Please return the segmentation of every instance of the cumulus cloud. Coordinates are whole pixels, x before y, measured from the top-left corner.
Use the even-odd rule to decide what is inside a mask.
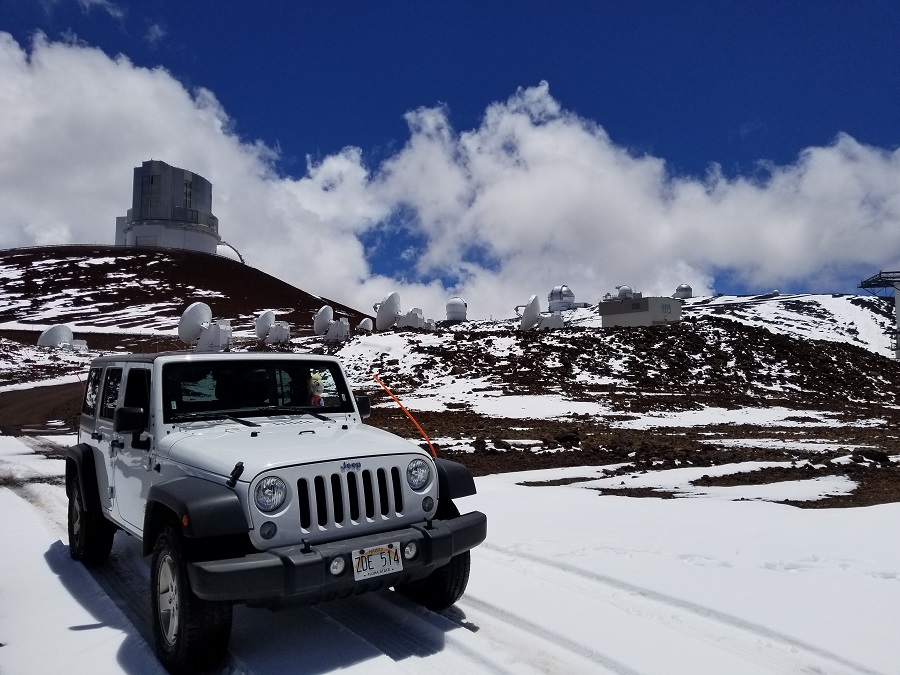
[[[121,55],[114,58],[84,44],[53,42],[40,35],[27,47],[0,32],[0,240],[1,247],[64,243],[113,243],[115,218],[130,208],[132,168],[151,158],[201,173],[214,183],[213,206],[224,239],[241,251],[248,263],[303,289],[366,310],[393,290],[400,292],[404,310],[418,305],[428,317],[443,318],[444,304],[453,293],[467,298],[471,317],[506,317],[533,293],[544,299],[552,286],[566,282],[581,301],[593,301],[623,283],[649,294],[671,294],[679,283],[689,283],[697,293],[710,293],[724,280],[758,290],[848,291],[874,270],[900,268],[900,153],[861,144],[841,134],[828,146],[808,148],[789,166],[763,166],[751,176],[727,177],[714,165],[704,177],[672,175],[662,158],[634,154],[616,144],[598,123],[573,114],[552,97],[547,83],[521,88],[505,101],[490,103],[478,128],[455,131],[443,106],[406,112],[409,134],[404,146],[378,166],[365,166],[362,149],[353,148],[309,162],[302,177],[283,176],[278,169],[278,150],[263,141],[241,139],[213,91],[188,90],[165,70],[138,68]]]

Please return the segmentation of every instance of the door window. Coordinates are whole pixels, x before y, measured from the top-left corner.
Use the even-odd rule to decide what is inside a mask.
[[[90,369],[86,383],[82,409],[82,413],[93,417],[96,412],[96,408],[100,390],[102,368],[95,367]]]
[[[122,377],[122,368],[107,368],[104,383],[101,403],[99,417],[112,420],[118,399],[120,385]]]

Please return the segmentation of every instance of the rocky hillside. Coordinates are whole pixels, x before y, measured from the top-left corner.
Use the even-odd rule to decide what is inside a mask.
[[[182,349],[175,333],[182,310],[196,299],[209,303],[217,317],[232,319],[238,349],[262,349],[253,336],[253,320],[265,308],[292,324],[293,341],[287,349],[339,354],[357,390],[373,397],[372,423],[420,442],[417,430],[371,377],[376,374],[412,409],[442,455],[459,459],[479,473],[560,466],[614,465],[623,478],[659,467],[724,464],[754,460],[789,462],[785,466],[715,479],[763,482],[840,473],[859,483],[858,491],[838,503],[846,507],[900,499],[900,370],[885,332],[892,325],[892,300],[869,296],[825,295],[692,298],[683,305],[681,323],[641,328],[603,328],[594,307],[567,312],[567,327],[561,330],[520,332],[517,320],[473,321],[428,332],[415,330],[357,333],[341,346],[325,346],[310,330],[313,313],[325,303],[356,326],[363,315],[225,258],[159,250],[126,251],[111,247],[61,247],[0,252],[0,432],[8,434],[67,433],[75,428],[82,376],[91,357],[104,351]],[[35,347],[38,332],[55,323],[66,323],[90,345],[86,353]]]
[[[255,319],[262,310],[273,309],[279,320],[290,322],[296,335],[310,334],[313,313],[326,303],[332,306],[336,318],[347,317],[354,326],[367,314],[296,288],[259,270],[222,256],[170,249],[139,249],[108,246],[58,246],[0,251],[0,331],[39,331],[51,324],[66,324],[73,328],[77,339],[107,334],[157,336],[173,335],[182,312],[193,301],[204,301],[213,308],[215,318],[229,318],[235,332],[253,333]],[[100,338],[101,346],[109,342]]]

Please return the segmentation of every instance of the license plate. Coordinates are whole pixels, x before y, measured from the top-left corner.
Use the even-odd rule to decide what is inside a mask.
[[[387,544],[377,545],[364,549],[353,551],[352,560],[354,572],[354,580],[358,581],[399,571],[403,569],[399,546],[399,541]]]

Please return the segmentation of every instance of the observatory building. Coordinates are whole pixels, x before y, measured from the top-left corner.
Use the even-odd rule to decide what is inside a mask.
[[[681,303],[670,297],[643,297],[641,293],[633,291],[631,287],[624,285],[617,287],[616,295],[607,294],[598,305],[598,313],[602,316],[602,327],[621,326],[646,326],[670,323],[680,321]]]
[[[125,216],[116,218],[116,246],[153,247],[185,249],[215,254],[221,245],[225,245],[218,234],[218,219],[212,214],[212,185],[206,178],[187,170],[171,166],[162,161],[151,160],[134,169],[132,205]]]
[[[676,290],[672,297],[676,299],[688,299],[692,298],[693,290],[691,286],[687,284],[680,284],[676,289]]]

